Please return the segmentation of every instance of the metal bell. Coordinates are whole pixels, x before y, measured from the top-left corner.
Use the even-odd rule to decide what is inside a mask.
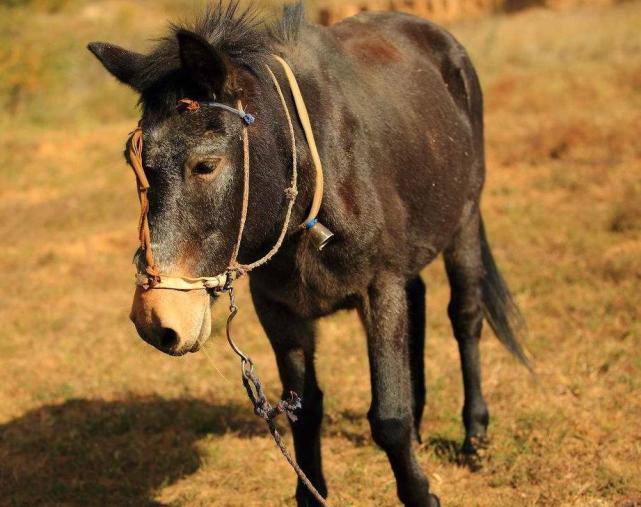
[[[330,241],[335,235],[326,227],[316,220],[308,229],[310,240],[319,251],[323,250],[323,249]]]

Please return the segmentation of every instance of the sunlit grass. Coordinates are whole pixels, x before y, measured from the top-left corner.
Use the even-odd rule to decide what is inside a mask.
[[[259,505],[292,505],[294,477],[255,418],[240,386],[238,363],[223,339],[226,301],[215,306],[214,336],[203,353],[178,360],[163,356],[141,342],[127,319],[132,289],[131,255],[136,247],[137,200],[133,180],[121,157],[125,138],[137,118],[136,95],[110,78],[84,47],[89,40],[106,40],[141,50],[165,29],[168,18],[187,15],[195,2],[107,0],[14,0],[0,4],[0,265],[0,492],[14,504],[141,505],[157,502],[172,505]],[[456,449],[463,436],[460,422],[461,390],[459,362],[445,310],[449,293],[440,259],[424,273],[429,286],[427,351],[428,398],[419,457],[434,487],[448,505],[512,506],[523,505],[602,506],[641,495],[641,317],[638,297],[641,292],[641,149],[637,138],[641,120],[641,3],[633,0],[615,8],[557,12],[539,10],[454,24],[450,27],[471,52],[486,92],[488,174],[483,210],[495,254],[528,319],[539,382],[531,380],[486,331],[483,346],[484,385],[491,412],[491,444],[483,471],[473,473],[456,465]],[[342,313],[322,321],[318,355],[319,374],[325,395],[324,462],[335,505],[395,505],[395,487],[384,454],[372,445],[365,415],[370,401],[364,335],[354,314]],[[280,386],[273,355],[254,315],[246,286],[239,284],[238,343],[253,356],[271,399],[279,397]]]

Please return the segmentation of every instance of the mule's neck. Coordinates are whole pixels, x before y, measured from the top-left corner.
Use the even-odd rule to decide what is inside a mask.
[[[252,96],[248,98],[246,108],[253,113],[257,120],[249,129],[251,162],[249,207],[244,240],[241,244],[240,257],[244,260],[261,255],[272,247],[282,229],[287,210],[287,200],[295,163],[297,167],[297,192],[288,226],[287,242],[303,234],[300,225],[306,219],[314,197],[317,183],[314,164],[285,72],[275,59],[268,64],[279,83],[285,103],[285,108],[274,82],[267,70],[254,85]],[[288,114],[291,119],[294,132],[294,140],[289,129]]]

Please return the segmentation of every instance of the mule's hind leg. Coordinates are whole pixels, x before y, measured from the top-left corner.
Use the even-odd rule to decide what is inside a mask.
[[[372,391],[372,402],[368,415],[374,440],[386,453],[391,464],[397,483],[397,491],[399,498],[405,505],[418,507],[439,506],[438,499],[429,493],[429,482],[418,464],[414,451],[411,381],[408,352],[408,305],[405,281],[393,275],[382,273],[370,286],[359,307],[360,314],[366,329]]]
[[[479,344],[483,320],[482,290],[483,270],[480,235],[480,213],[476,210],[461,228],[444,254],[446,267],[451,289],[451,298],[448,311],[459,349],[463,376],[464,394],[463,420],[466,434],[462,451],[467,454],[475,454],[477,446],[485,442],[489,416],[486,404],[482,394],[481,383]]]
[[[426,329],[425,303],[426,291],[425,285],[420,276],[408,282],[406,286],[408,315],[409,359],[412,388],[412,402],[414,425],[417,440],[421,442],[420,431],[420,426],[425,404],[426,394],[424,363],[424,345]]]
[[[274,350],[283,387],[284,398],[292,390],[302,397],[302,409],[296,412],[297,421],[291,423],[296,459],[301,468],[321,495],[327,498],[327,489],[322,470],[320,433],[323,413],[323,394],[317,383],[314,363],[315,335],[314,321],[302,319],[292,314],[283,306],[266,299],[252,286],[252,294],[257,314]],[[311,507],[320,505],[299,479],[296,492],[296,498],[298,506]]]

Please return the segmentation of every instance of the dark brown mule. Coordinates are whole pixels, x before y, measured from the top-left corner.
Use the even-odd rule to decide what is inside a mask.
[[[317,384],[314,366],[315,321],[340,309],[357,309],[365,327],[371,371],[372,403],[368,415],[375,442],[386,451],[397,480],[398,496],[405,505],[438,505],[412,449],[425,403],[423,352],[425,327],[425,287],[419,274],[439,253],[444,253],[451,290],[449,313],[460,351],[464,385],[465,452],[474,453],[474,442],[485,437],[489,417],[480,384],[479,342],[484,315],[500,339],[522,362],[526,360],[514,334],[520,315],[493,261],[484,233],[479,206],[485,171],[481,90],[473,66],[461,45],[447,32],[431,22],[398,13],[364,13],[327,29],[303,22],[300,7],[287,9],[281,23],[270,28],[255,22],[232,6],[213,8],[191,26],[177,29],[147,56],[97,42],[89,47],[111,73],[141,93],[145,171],[151,184],[149,219],[156,263],[161,272],[207,277],[224,271],[236,241],[242,200],[242,126],[236,117],[216,108],[182,113],[175,108],[178,99],[215,100],[234,106],[239,99],[257,119],[251,130],[250,207],[240,255],[241,261],[250,261],[264,254],[274,243],[283,220],[292,156],[284,112],[264,66],[270,65],[282,84],[287,81],[271,54],[280,54],[293,68],[307,103],[325,170],[324,200],[319,218],[336,236],[323,251],[316,250],[296,226],[305,217],[314,191],[313,167],[300,125],[296,125],[300,179],[291,230],[281,251],[270,263],[249,275],[256,310],[274,349],[285,391],[301,393],[305,404],[292,428],[298,463],[323,495],[328,494],[321,468],[320,432],[323,395]],[[205,291],[142,290],[137,290],[131,315],[142,337],[166,353],[181,354],[193,349],[209,335],[209,297]],[[296,494],[300,506],[316,504],[300,482]],[[286,88],[290,111],[296,109]]]

